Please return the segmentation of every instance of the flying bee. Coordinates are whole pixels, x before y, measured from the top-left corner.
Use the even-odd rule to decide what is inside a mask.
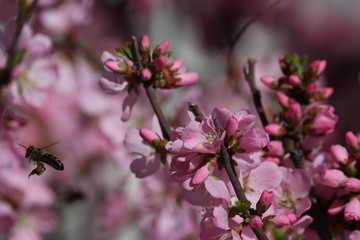
[[[42,175],[42,174],[46,169],[44,164],[42,163],[45,163],[57,170],[64,170],[64,166],[63,164],[58,158],[51,154],[47,153],[42,149],[44,149],[53,145],[55,144],[52,144],[42,148],[37,148],[33,146],[29,146],[28,149],[26,146],[19,144],[21,146],[25,148],[26,150],[25,158],[29,158],[29,161],[33,161],[36,165],[37,167],[30,172],[29,177],[34,174],[38,175]]]

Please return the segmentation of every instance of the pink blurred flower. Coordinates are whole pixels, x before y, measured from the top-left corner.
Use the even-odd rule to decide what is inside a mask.
[[[345,219],[349,221],[349,220],[353,220],[360,221],[360,201],[357,196],[348,202],[345,206],[344,211],[344,215]]]

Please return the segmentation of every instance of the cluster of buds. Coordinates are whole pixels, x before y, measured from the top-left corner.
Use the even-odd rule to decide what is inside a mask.
[[[325,70],[326,64],[326,60],[318,60],[306,65],[306,57],[293,54],[289,54],[280,59],[280,66],[284,75],[283,77],[264,77],[260,79],[264,84],[277,91],[276,96],[277,100],[283,111],[275,117],[276,122],[266,125],[265,129],[269,135],[278,140],[291,139],[299,143],[307,136],[313,136],[318,137],[325,136],[332,133],[339,118],[334,113],[334,107],[318,102],[328,98],[332,93],[334,89],[326,87],[317,90],[316,82]],[[269,153],[264,158],[275,162],[279,161],[279,157],[283,157],[284,153],[280,151],[281,147],[277,144],[279,150],[275,153],[273,149],[269,149]],[[276,145],[270,144],[271,148]]]
[[[360,157],[359,153],[360,149],[360,140],[351,132],[346,132],[346,140],[347,146],[335,145],[331,146],[330,151],[333,161],[333,165],[334,169],[330,169],[322,171],[320,182],[323,184],[333,188],[337,188],[339,193],[337,197],[328,210],[328,214],[333,215],[337,214],[344,210],[344,216],[346,220],[353,220],[360,221],[360,171],[359,173],[360,165]]]
[[[115,52],[119,57],[115,59],[109,59],[104,63],[106,67],[115,73],[119,74],[133,86],[136,86],[142,82],[147,82],[147,84],[151,84],[156,88],[173,88],[192,85],[196,84],[199,78],[197,73],[186,73],[183,60],[170,61],[169,59],[172,54],[172,52],[168,50],[169,46],[169,41],[164,41],[156,46],[152,53],[150,49],[150,40],[147,35],[143,35],[139,43],[138,48],[135,43],[127,43],[126,47],[116,49]]]

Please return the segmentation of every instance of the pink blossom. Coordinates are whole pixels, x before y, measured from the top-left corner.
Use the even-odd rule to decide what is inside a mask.
[[[250,226],[253,228],[257,229],[261,229],[263,227],[263,223],[261,217],[257,216],[253,216],[255,217],[250,218]]]
[[[302,116],[302,112],[301,107],[299,103],[295,101],[292,101],[289,106],[288,110],[287,111],[288,116],[291,123],[296,124],[300,121]]]
[[[277,99],[280,105],[283,107],[287,108],[289,105],[289,97],[282,92],[278,91],[277,90],[276,95]]]
[[[334,215],[340,213],[343,209],[344,207],[344,203],[342,201],[336,200],[331,204],[331,205],[328,210],[327,213],[330,215]]]
[[[332,145],[330,148],[330,153],[333,159],[338,162],[341,163],[345,164],[348,158],[348,152],[346,148],[340,145]]]
[[[279,157],[283,155],[284,154],[284,150],[283,146],[282,141],[277,140],[273,140],[269,142],[267,146],[268,150],[269,150],[269,154],[271,154],[273,156],[279,156]]]
[[[282,136],[286,134],[286,130],[282,125],[278,124],[267,124],[269,125],[265,126],[265,130],[269,135],[276,136]]]
[[[264,190],[261,195],[258,202],[257,201],[256,209],[262,213],[266,212],[271,205],[274,197],[274,193],[271,191]]]
[[[336,169],[332,169],[330,170],[326,170],[321,173],[321,177],[320,182],[325,185],[336,188],[339,187],[343,187],[345,183],[345,182],[348,178],[346,177],[342,171]]]
[[[213,167],[209,162],[204,165],[204,166],[199,168],[195,173],[192,179],[192,184],[197,185],[202,184],[206,179],[212,172],[213,171]]]
[[[146,68],[142,70],[141,73],[141,78],[143,81],[147,81],[151,79],[152,75],[151,71],[147,68]]]
[[[345,182],[345,190],[353,192],[360,192],[360,180],[356,178],[348,178]]]
[[[151,143],[155,140],[160,140],[160,138],[158,134],[151,130],[143,128],[139,132],[140,136],[149,144],[153,144]]]
[[[263,76],[265,77],[261,77],[260,79],[262,83],[271,88],[276,88],[278,85],[279,79],[275,77],[267,76]]]
[[[356,197],[355,197],[346,204],[344,210],[344,215],[345,219],[349,221],[350,220],[354,220],[359,221],[360,219],[360,200]]]
[[[346,142],[348,146],[355,148],[359,148],[360,143],[359,139],[355,136],[353,132],[349,131],[347,132],[346,133]]]
[[[299,76],[295,75],[290,75],[288,79],[288,81],[291,85],[295,86],[299,86],[301,82],[301,78],[300,80]]]
[[[333,113],[333,109],[330,107],[326,107],[322,109],[324,110],[320,110],[315,117],[312,122],[309,126],[311,130],[314,134],[329,134],[333,132],[336,124],[338,120],[338,117]]]
[[[154,58],[158,57],[164,54],[168,51],[169,45],[169,41],[166,40],[162,42],[155,47],[153,55]]]
[[[240,143],[239,147],[248,153],[255,152],[259,151],[267,145],[269,141],[269,137],[267,133],[262,129],[258,128],[254,128],[245,133],[242,137]]]
[[[161,72],[165,67],[167,63],[167,58],[164,56],[160,56],[158,57],[153,59],[153,64],[155,68],[155,69],[157,72]]]
[[[318,77],[322,74],[325,69],[327,64],[326,60],[315,60],[317,61],[313,61],[310,65],[310,68],[313,73],[316,77]]]
[[[348,240],[356,240],[360,239],[360,230],[355,230],[351,232],[348,238]]]
[[[176,80],[177,78],[176,85],[177,86],[190,86],[196,84],[198,82],[199,78],[198,74],[195,72],[190,72],[186,73],[182,73],[177,75],[175,75]]]
[[[140,48],[143,49],[149,49],[150,47],[150,38],[145,34],[141,37],[140,42]]]

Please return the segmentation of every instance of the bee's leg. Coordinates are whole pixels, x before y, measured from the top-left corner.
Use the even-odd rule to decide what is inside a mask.
[[[37,166],[36,168],[32,170],[32,171],[29,175],[28,177],[30,177],[30,176],[35,174],[38,175],[42,175],[42,174],[46,169],[44,165],[45,164],[40,163],[42,162],[36,161],[38,162],[35,162]]]

